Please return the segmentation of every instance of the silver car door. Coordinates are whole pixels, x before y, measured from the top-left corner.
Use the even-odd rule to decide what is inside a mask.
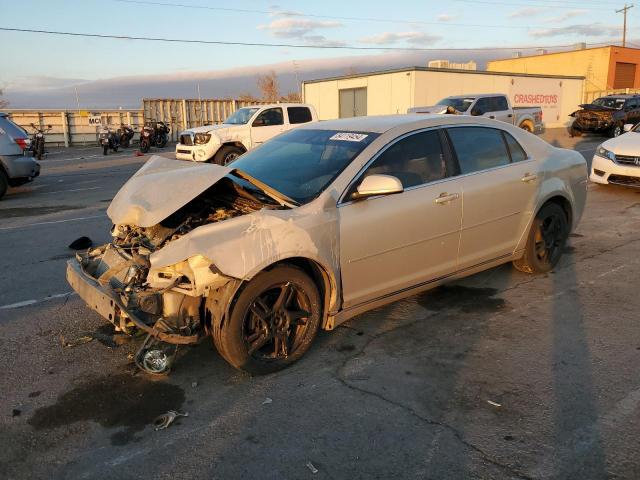
[[[340,259],[344,307],[349,307],[443,276],[456,270],[457,257],[462,211],[461,191],[456,178],[449,177],[448,159],[440,139],[442,134],[436,130],[428,130],[403,136],[388,145],[363,173],[356,178],[338,209],[340,226]],[[405,190],[401,193],[351,201],[351,195],[366,175],[383,174],[394,176],[401,180]]]
[[[448,128],[447,132],[460,167],[461,174],[459,179],[464,199],[463,216],[459,257],[459,268],[464,269],[481,263],[510,255],[514,250],[533,212],[540,178],[537,161],[527,157],[524,150],[508,133],[501,130],[487,127],[464,126]]]

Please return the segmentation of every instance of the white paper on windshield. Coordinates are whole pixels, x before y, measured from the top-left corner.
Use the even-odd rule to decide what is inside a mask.
[[[360,142],[365,139],[368,135],[367,134],[348,132],[339,132],[330,137],[330,140],[348,141],[355,142]]]

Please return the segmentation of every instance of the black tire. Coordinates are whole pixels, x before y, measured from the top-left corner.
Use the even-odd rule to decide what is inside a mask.
[[[103,145],[103,155],[107,155],[108,153],[108,149],[109,147],[107,145]]]
[[[615,124],[611,129],[608,135],[612,138],[613,138],[620,136],[623,132],[624,134],[624,128],[622,124]]]
[[[245,371],[253,375],[261,375],[278,371],[294,363],[305,354],[316,336],[322,316],[322,301],[316,285],[308,275],[298,268],[291,266],[280,266],[260,273],[246,285],[233,305],[229,316],[223,325],[214,327],[213,336],[214,343],[221,356],[234,367]]]
[[[120,144],[122,147],[123,148],[128,148],[129,146],[129,137],[123,134],[120,138]]]
[[[158,146],[159,148],[163,148],[167,145],[168,141],[168,139],[167,135],[161,135],[158,142]]]
[[[0,171],[0,199],[5,195],[9,185],[8,183],[8,179],[5,173],[1,170]]]
[[[582,136],[582,132],[581,131],[570,126],[568,129],[570,137],[580,137]]]
[[[44,153],[44,142],[40,141],[37,142],[36,151],[36,158],[41,161]]]
[[[144,139],[140,141],[140,150],[142,153],[146,153],[148,152],[150,148],[150,144],[148,140],[146,139]]]
[[[243,149],[233,146],[223,146],[216,153],[213,158],[213,163],[221,165],[226,165],[230,163],[244,153]]]
[[[117,145],[115,146],[114,146],[113,150],[114,152],[118,152],[119,146]]]
[[[562,207],[555,203],[547,203],[540,209],[533,222],[529,232],[523,257],[513,262],[515,268],[526,273],[546,273],[552,270],[558,262],[563,252],[569,233],[569,225],[567,216]]]

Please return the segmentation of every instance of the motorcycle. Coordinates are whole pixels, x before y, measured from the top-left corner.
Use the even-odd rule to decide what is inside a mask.
[[[141,131],[140,138],[140,151],[143,153],[147,153],[152,145],[161,148],[165,147],[168,142],[168,136],[170,129],[163,121],[151,121],[149,122],[145,122],[145,124]]]
[[[99,142],[103,149],[103,155],[107,155],[110,148],[115,152],[117,152],[119,147],[119,139],[115,132],[111,130],[108,126],[102,126],[99,131]]]
[[[30,145],[30,149],[35,157],[39,160],[41,160],[45,154],[45,135],[52,129],[52,125],[47,125],[47,129],[38,127],[33,123],[29,124],[34,130],[31,141]]]
[[[119,130],[119,141],[120,145],[124,148],[128,148],[135,133],[133,129],[130,125],[126,125],[122,124]]]

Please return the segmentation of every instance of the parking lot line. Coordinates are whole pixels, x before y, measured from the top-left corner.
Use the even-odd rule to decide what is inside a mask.
[[[0,231],[17,229],[30,227],[43,225],[63,223],[68,222],[85,220],[92,219],[100,218],[104,218],[104,215],[97,215],[95,216],[79,217],[68,219],[58,220],[54,221],[38,222],[24,225],[20,225],[5,227],[0,227]]]
[[[45,195],[57,193],[72,192],[84,191],[100,189],[103,187],[89,187],[87,188],[72,189],[64,190],[60,190],[48,192],[35,192],[34,195]]]
[[[64,293],[56,294],[52,295],[39,299],[32,299],[14,303],[0,306],[0,310],[14,309],[32,305],[45,302],[54,299],[66,297],[75,294],[75,292],[66,292]]]

